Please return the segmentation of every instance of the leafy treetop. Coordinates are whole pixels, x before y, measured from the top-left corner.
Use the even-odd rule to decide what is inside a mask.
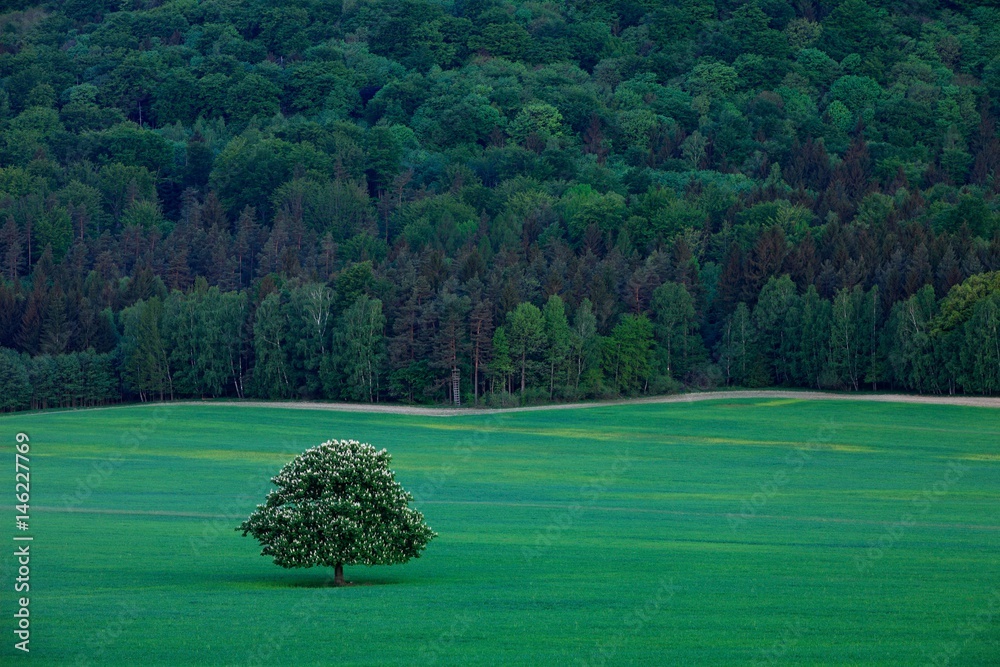
[[[394,474],[389,468],[391,457],[385,449],[377,450],[371,445],[353,440],[331,440],[306,451],[287,464],[271,481],[277,486],[238,529],[257,538],[263,546],[262,555],[272,556],[275,563],[287,568],[317,566],[368,565],[403,563],[418,555],[436,534],[425,524],[421,513],[407,506],[412,497],[394,478]]]

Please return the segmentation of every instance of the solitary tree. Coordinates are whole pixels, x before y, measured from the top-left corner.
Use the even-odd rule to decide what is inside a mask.
[[[402,564],[419,554],[436,534],[425,524],[421,513],[407,506],[412,496],[397,483],[389,466],[391,457],[385,449],[377,451],[372,445],[352,440],[330,440],[301,454],[285,466],[272,481],[277,487],[237,529],[254,536],[263,546],[262,555],[272,556],[275,563],[287,568],[323,565],[335,567],[335,585],[344,585],[343,565]]]

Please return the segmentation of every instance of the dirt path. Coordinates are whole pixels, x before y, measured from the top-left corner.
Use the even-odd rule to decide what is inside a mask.
[[[242,407],[261,407],[306,410],[320,410],[446,417],[515,412],[593,408],[622,405],[680,403],[708,400],[739,399],[772,399],[835,400],[944,405],[991,408],[1000,408],[1000,397],[940,396],[921,396],[898,394],[856,394],[807,391],[773,390],[739,390],[735,391],[700,392],[648,398],[561,404],[500,409],[434,408],[395,405],[307,402],[284,402],[251,400],[239,401],[178,401],[168,405],[188,405]]]

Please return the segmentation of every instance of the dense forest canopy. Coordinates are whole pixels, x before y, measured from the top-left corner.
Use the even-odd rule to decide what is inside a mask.
[[[925,0],[584,0],[577,2],[306,0],[274,3],[227,0],[67,0],[2,3],[0,46],[0,410],[198,395],[451,402],[456,375],[462,401],[513,402],[651,393],[729,385],[994,393],[1000,389],[1000,138],[1000,10],[995,3]]]

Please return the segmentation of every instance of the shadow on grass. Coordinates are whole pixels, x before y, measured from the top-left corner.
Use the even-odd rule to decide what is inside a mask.
[[[377,586],[394,586],[411,584],[412,580],[405,578],[358,573],[353,576],[346,572],[347,583],[343,586],[335,586],[332,570],[329,575],[319,571],[313,574],[303,573],[277,573],[273,575],[255,576],[251,575],[226,577],[224,581],[245,588],[272,589],[290,589],[303,588],[308,589],[331,588],[347,588]]]

